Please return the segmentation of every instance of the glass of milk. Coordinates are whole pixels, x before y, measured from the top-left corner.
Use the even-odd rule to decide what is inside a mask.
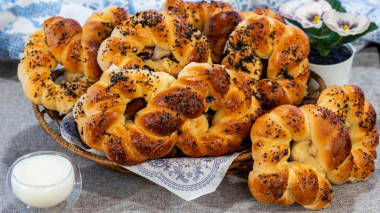
[[[74,161],[69,157],[60,153],[52,151],[40,151],[25,155],[15,161],[10,168],[8,172],[7,181],[8,195],[14,208],[30,212],[61,212],[69,210],[78,198],[81,191],[82,183],[80,172]]]

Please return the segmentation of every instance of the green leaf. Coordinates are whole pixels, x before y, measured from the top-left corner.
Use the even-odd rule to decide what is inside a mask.
[[[343,8],[341,3],[339,2],[341,1],[335,0],[326,0],[331,6],[331,7],[339,12],[345,12],[347,11]]]
[[[317,40],[328,39],[331,35],[333,31],[332,31],[323,24],[322,28],[318,29],[314,28],[303,28],[301,24],[298,22],[294,20],[287,19],[290,23],[296,26],[302,30],[311,38],[313,38]]]
[[[317,35],[313,35],[309,34],[309,36],[313,37],[315,42],[319,43],[323,43],[327,45],[325,46],[333,46],[340,38],[339,34],[338,34],[335,32],[330,30],[329,32],[328,32],[324,35],[319,36]]]
[[[330,36],[327,40],[326,42],[327,42],[330,47],[335,46],[339,43],[340,42],[338,42],[341,38],[338,33],[337,33],[333,31],[331,31]]]
[[[318,50],[320,55],[323,57],[327,57],[330,52],[330,49],[321,49],[323,50]]]
[[[307,34],[310,36],[314,38],[322,40],[320,39],[327,39],[331,36],[328,34],[320,36],[313,34]]]
[[[328,43],[324,42],[317,42],[312,44],[311,43],[311,48],[317,50],[322,57],[326,57],[329,54],[330,50],[330,45]]]
[[[345,36],[342,40],[341,42],[342,44],[345,43],[349,43],[354,42],[354,41],[368,33],[373,31],[377,29],[378,27],[375,23],[371,22],[367,30],[360,34],[354,35]]]

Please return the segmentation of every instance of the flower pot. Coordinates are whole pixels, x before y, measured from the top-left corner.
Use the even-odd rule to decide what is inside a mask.
[[[334,85],[342,86],[348,84],[349,77],[355,52],[355,51],[354,47],[350,44],[345,44],[344,46],[348,48],[351,53],[352,53],[350,57],[344,61],[336,64],[326,65],[322,65],[311,63],[310,64],[310,69],[318,74],[323,78],[325,82],[327,87]]]

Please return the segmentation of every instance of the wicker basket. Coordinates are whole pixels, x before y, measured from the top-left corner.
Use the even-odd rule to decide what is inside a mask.
[[[42,129],[50,136],[60,145],[68,150],[73,153],[95,162],[110,169],[115,170],[126,173],[132,174],[134,173],[120,166],[107,158],[98,156],[87,151],[63,139],[60,134],[54,131],[45,119],[45,114],[46,114],[59,125],[62,120],[63,116],[58,113],[59,112],[49,110],[41,106],[33,104],[34,113],[39,122]],[[247,150],[247,152],[241,154],[233,161],[228,170],[226,174],[233,174],[237,173],[252,170],[253,160],[249,151],[250,146],[249,144],[240,148],[240,151]],[[303,104],[308,104],[315,103],[321,91],[326,88],[325,82],[319,75],[312,71],[311,72],[309,82],[308,91],[308,95],[304,98]],[[62,70],[57,70],[52,76],[54,79],[63,73]],[[314,78],[314,82],[310,80]]]

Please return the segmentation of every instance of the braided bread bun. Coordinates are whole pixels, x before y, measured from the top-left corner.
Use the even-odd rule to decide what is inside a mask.
[[[136,114],[134,121],[127,119],[124,114],[128,103],[137,98],[143,98],[148,102],[159,92],[169,87],[175,79],[167,73],[159,72],[152,72],[145,70],[122,70],[114,65],[104,72],[100,80],[91,86],[86,94],[81,97],[76,104],[73,111],[74,117],[78,125],[78,129],[83,142],[93,149],[100,151],[104,151],[107,157],[121,165],[131,165],[143,162],[149,159],[162,157],[169,153],[175,144],[177,137],[177,132],[171,130],[179,127],[181,120],[177,115],[165,109],[152,106],[149,104]]]
[[[251,130],[252,150],[252,156],[254,160],[253,170],[250,172],[248,182],[251,193],[259,202],[267,204],[274,203],[281,205],[290,205],[295,202],[300,204],[309,209],[319,209],[327,207],[330,203],[333,197],[333,191],[329,180],[334,179],[339,179],[341,175],[347,177],[345,173],[341,174],[333,171],[337,168],[348,158],[351,148],[351,141],[347,131],[340,123],[339,118],[331,111],[325,108],[315,105],[305,105],[299,108],[291,105],[283,105],[274,109],[269,113],[265,114],[257,119],[253,125]],[[308,144],[308,149],[306,149],[304,144]],[[294,144],[290,148],[292,140]]]
[[[295,27],[286,25],[274,19],[256,14],[252,12],[244,12],[244,19],[231,34],[227,42],[222,63],[228,69],[234,70],[245,76],[253,86],[254,94],[261,104],[263,108],[273,108],[280,105],[287,104],[299,105],[302,101],[307,91],[307,83],[309,76],[309,63],[307,57],[309,50],[309,44],[307,36],[299,29]]]
[[[186,20],[190,24],[195,28],[199,30],[204,31],[206,27],[212,16],[219,13],[223,11],[234,11],[233,7],[228,3],[221,1],[216,1],[208,2],[204,1],[194,2],[188,2],[181,0],[166,0],[163,6],[165,12],[170,15],[179,17]]]
[[[238,23],[242,20],[238,11],[234,11],[231,5],[225,2],[219,1],[213,1],[209,3],[205,1],[195,2],[186,2],[182,0],[167,0],[164,4],[163,8],[166,13],[172,16],[175,16],[185,20],[194,28],[204,32],[210,44],[211,54],[211,58],[214,63],[220,63],[222,57],[222,53],[229,34],[234,30]]]
[[[145,65],[158,71],[164,71],[176,77],[180,70],[186,65],[192,62],[207,62],[209,59],[209,51],[206,37],[199,31],[195,30],[183,20],[168,16],[156,11],[143,11],[123,22],[114,29],[110,38],[106,39],[100,46],[98,58],[98,62],[102,70],[106,70],[112,63],[119,67],[127,69],[141,67]],[[155,48],[153,56],[149,56],[149,51],[153,48]]]
[[[179,115],[183,115],[184,123],[178,131],[178,136],[177,147],[185,154],[192,157],[213,156],[219,156],[228,154],[234,152],[240,145],[243,139],[249,136],[249,131],[254,121],[261,113],[261,108],[258,102],[251,94],[250,87],[245,79],[235,72],[224,69],[221,65],[217,65],[201,64],[191,63],[184,68],[180,73],[176,82],[169,88],[161,92],[153,99],[155,103],[161,106],[172,110]],[[205,114],[211,111],[215,112],[211,122],[209,122]]]
[[[214,1],[208,2],[204,1],[194,2],[188,2],[181,0],[166,0],[163,7],[165,12],[170,15],[184,19],[195,28],[204,32],[210,44],[211,54],[211,58],[214,63],[219,64],[221,63],[223,50],[227,41],[229,35],[244,18],[245,11],[242,13],[236,10],[228,3],[220,1]],[[280,22],[285,23],[281,16],[270,9],[262,8],[258,8],[252,11],[252,12],[279,20]]]
[[[118,25],[118,22],[126,19],[128,15],[124,9],[117,7],[108,7],[101,13],[96,13],[89,18],[82,29],[79,23],[72,19],[68,19],[61,17],[53,17],[46,20],[42,25],[46,36],[49,49],[57,61],[63,65],[68,72],[65,73],[65,78],[70,81],[76,81],[93,82],[97,81],[102,73],[102,71],[97,63],[97,54],[100,42],[105,38],[109,36],[114,26]]]
[[[116,67],[112,67],[103,74],[100,80],[89,88],[87,94],[81,97],[74,109],[74,117],[78,124],[78,129],[83,141],[92,148],[105,152],[108,157],[120,164],[128,165],[140,163],[150,158],[157,158],[166,155],[177,141],[177,146],[187,155],[197,157],[208,155],[213,156],[224,155],[235,151],[239,146],[243,138],[247,137],[252,124],[261,111],[259,103],[250,94],[250,88],[244,78],[234,72],[226,70],[219,65],[199,64],[192,63],[184,68],[177,81],[172,84],[174,78],[165,73],[157,72],[149,72],[145,70],[135,71],[118,70]],[[134,121],[127,120],[124,115],[128,103],[133,99],[144,97],[147,102],[147,106],[136,113]],[[205,114],[209,108],[216,111],[210,128]]]
[[[26,40],[26,44],[23,52],[21,55],[21,60],[18,66],[18,77],[23,87],[24,93],[31,102],[35,104],[41,104],[48,109],[57,111],[64,114],[68,113],[76,102],[79,96],[85,93],[88,87],[88,83],[76,82],[63,82],[60,84],[56,84],[51,77],[51,71],[57,66],[57,62],[51,52],[49,47],[46,42],[46,37],[44,31],[38,31],[29,36],[30,37]]]
[[[76,102],[79,96],[85,93],[89,83],[98,79],[102,73],[96,61],[98,46],[96,42],[100,42],[117,22],[118,20],[123,19],[127,16],[126,10],[116,7],[109,7],[102,13],[97,13],[91,16],[83,27],[83,33],[81,26],[75,20],[58,17],[54,17],[46,20],[43,24],[44,29],[34,33],[27,39],[18,69],[18,77],[22,84],[24,92],[29,99],[35,104],[42,104],[48,109],[57,111],[64,114],[68,113]],[[57,85],[51,78],[51,71],[55,69],[58,63],[62,63],[68,72],[65,72],[65,77],[68,82],[63,82]],[[82,83],[78,81],[87,82]],[[93,36],[98,35],[99,37]]]
[[[82,39],[85,41],[92,41],[100,45],[104,40],[110,36],[114,28],[120,23],[124,21],[128,18],[128,14],[126,10],[120,7],[114,6],[110,6],[106,8],[101,12],[95,13],[89,17],[83,27],[83,32]]]
[[[366,101],[363,92],[359,87],[351,85],[347,85],[342,87],[332,86],[324,90],[320,95],[317,102],[318,105],[325,107],[336,113],[340,118],[342,123],[347,129],[351,137],[352,143],[351,158],[345,163],[349,166],[338,168],[337,172],[345,171],[350,177],[350,181],[360,181],[368,179],[374,171],[375,167],[375,162],[373,161],[377,158],[376,148],[379,142],[379,134],[376,125],[376,113],[370,103]]]

